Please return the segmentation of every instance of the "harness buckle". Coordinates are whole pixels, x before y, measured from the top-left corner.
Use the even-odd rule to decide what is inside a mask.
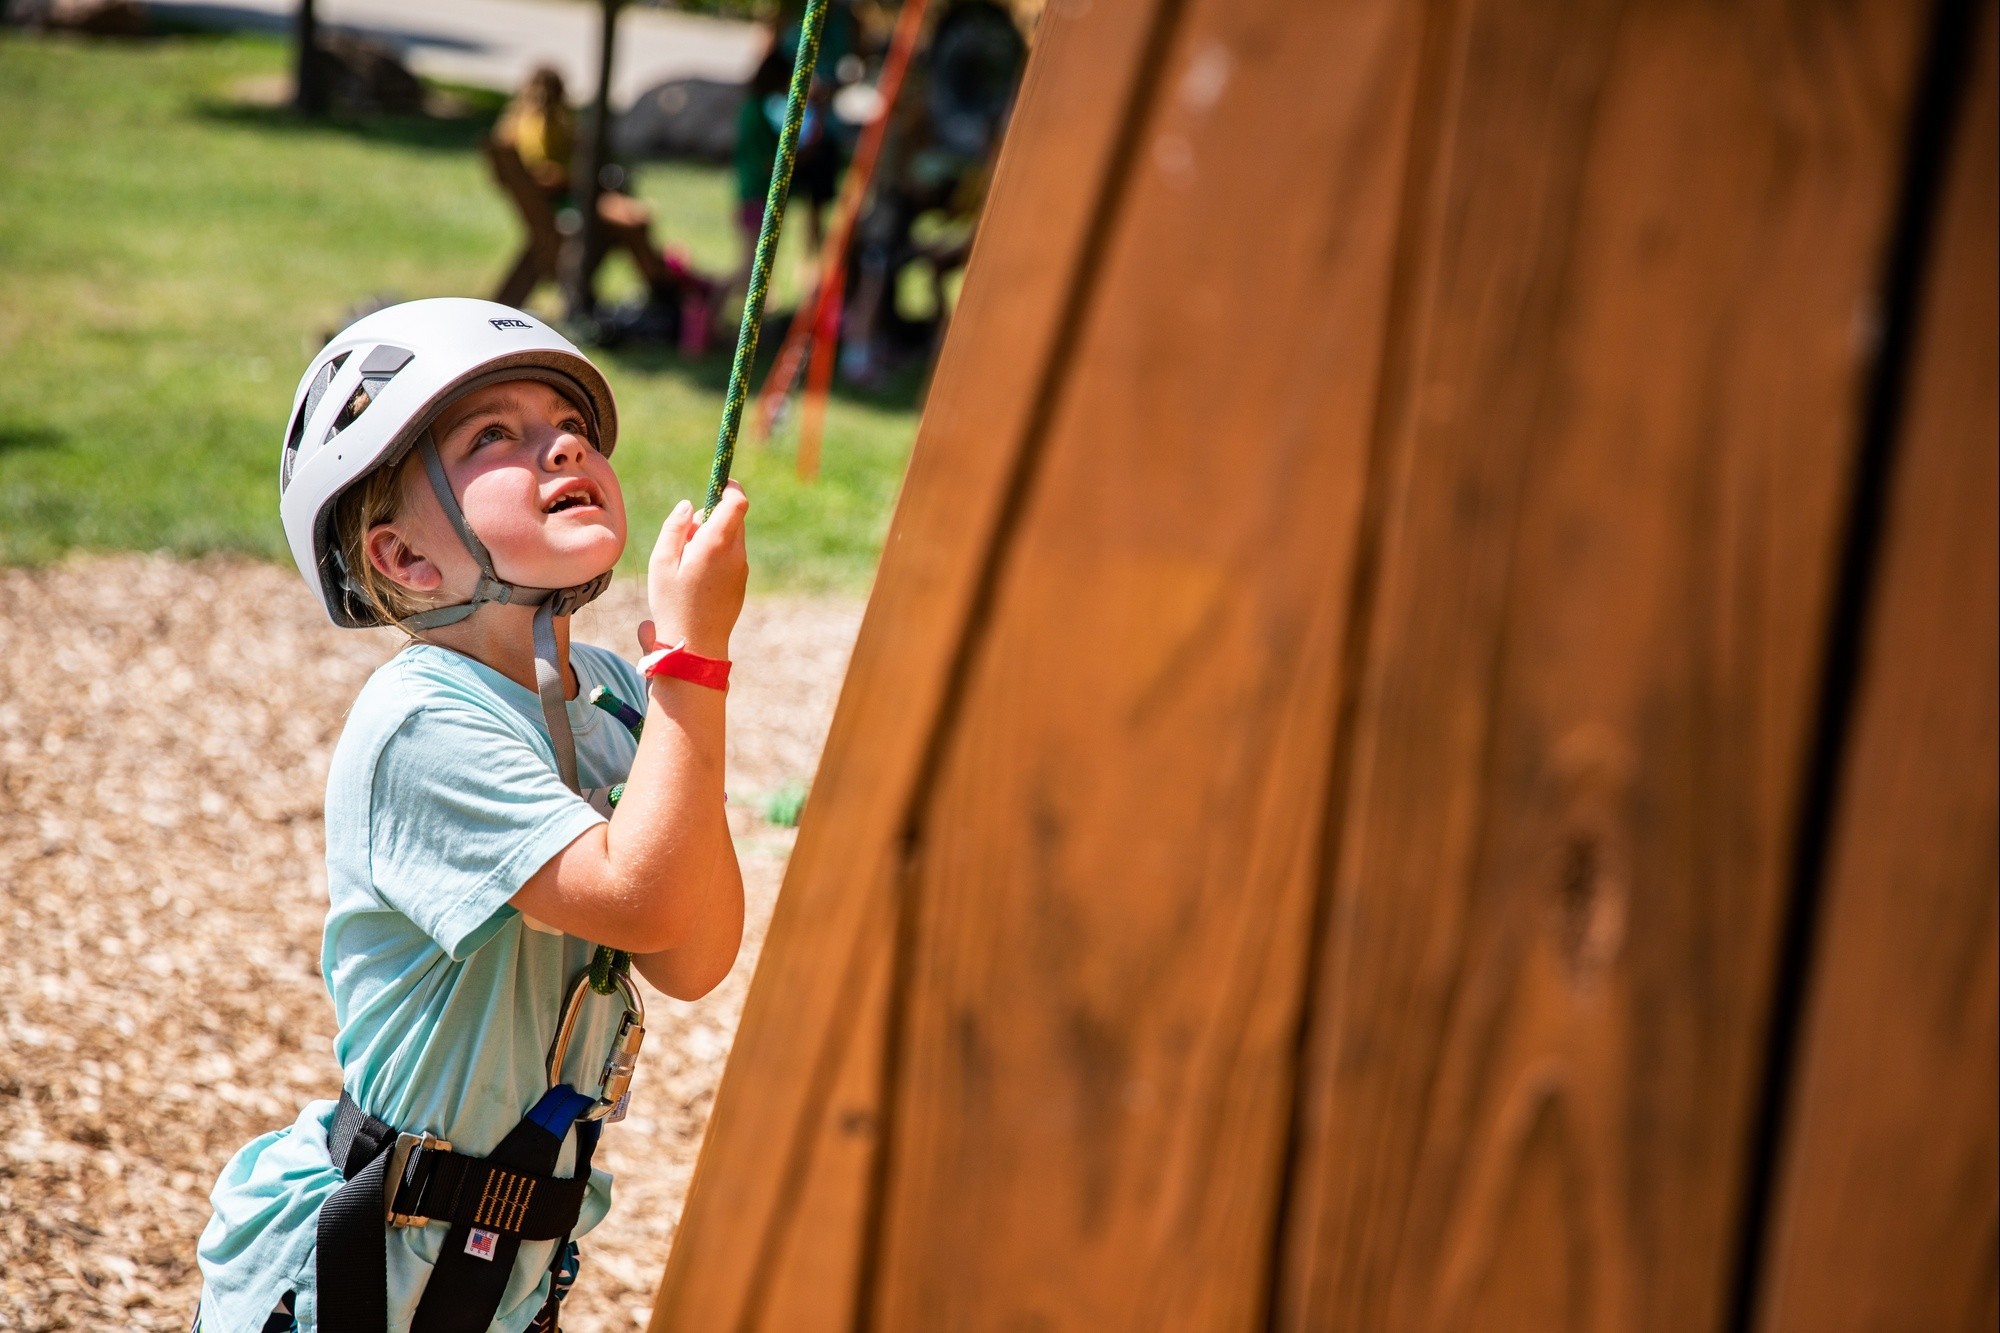
[[[453,1151],[450,1143],[426,1131],[422,1134],[398,1133],[389,1161],[385,1189],[385,1212],[389,1227],[400,1228],[422,1225],[429,1220],[425,1215],[398,1212],[397,1207],[412,1154],[419,1151]]]

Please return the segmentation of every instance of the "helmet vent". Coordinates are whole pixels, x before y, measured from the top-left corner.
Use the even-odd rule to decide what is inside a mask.
[[[351,425],[380,394],[381,390],[413,359],[414,354],[407,349],[385,344],[376,347],[361,364],[361,383],[342,408],[328,431],[328,440]]]
[[[375,389],[387,380],[377,382],[363,381],[343,406],[330,428],[327,436],[329,440],[336,434],[345,429],[372,403]]]
[[[288,432],[287,443],[281,463],[281,490],[288,484],[295,466],[306,423],[310,419],[335,375],[348,358],[349,353],[341,353],[330,360],[314,378]]]

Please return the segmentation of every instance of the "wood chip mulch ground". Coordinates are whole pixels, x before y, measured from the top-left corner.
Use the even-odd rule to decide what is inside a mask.
[[[291,1122],[304,1101],[338,1095],[331,1017],[318,962],[325,893],[321,812],[325,769],[347,705],[370,671],[398,647],[394,634],[331,629],[290,570],[242,561],[93,556],[39,571],[0,570],[0,1329],[185,1329],[199,1289],[193,1243],[208,1214],[206,1194],[225,1158],[254,1135]],[[648,995],[649,1033],[629,1119],[608,1136],[599,1160],[618,1177],[618,1208],[586,1244],[584,1276],[563,1322],[571,1333],[643,1327],[793,835],[762,818],[770,795],[811,777],[859,619],[859,603],[845,599],[753,598],[736,637],[729,792],[751,902],[747,944],[734,974],[716,993],[693,1005]],[[632,655],[643,591],[629,579],[579,616],[579,636]]]

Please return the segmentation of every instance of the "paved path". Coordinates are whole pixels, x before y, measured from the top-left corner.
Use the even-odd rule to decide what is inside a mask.
[[[405,0],[318,0],[321,22],[378,37],[397,47],[414,71],[431,78],[507,91],[516,88],[534,66],[549,62],[562,72],[575,102],[593,94],[601,9],[582,0],[427,0],[420,6]],[[764,32],[754,24],[627,6],[619,19],[617,58],[612,82],[614,102],[622,106],[659,81],[676,76],[699,76],[734,81],[747,79],[763,49]],[[165,16],[206,26],[290,32],[296,0],[151,0],[151,8]]]

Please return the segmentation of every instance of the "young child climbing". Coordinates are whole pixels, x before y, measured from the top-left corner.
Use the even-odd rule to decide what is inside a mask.
[[[569,614],[602,590],[628,539],[624,506],[612,463],[618,424],[609,385],[573,345],[517,309],[445,298],[390,307],[351,325],[314,358],[294,402],[281,463],[281,513],[298,567],[337,625],[401,625],[412,641],[373,675],[353,704],[330,766],[326,804],[328,891],[321,969],[334,1004],[342,1099],[308,1104],[294,1124],[251,1141],[222,1170],[198,1251],[204,1286],[195,1328],[209,1332],[550,1329],[577,1264],[575,1241],[609,1211],[611,1179],[589,1166],[602,1124],[618,1118],[643,1032],[643,1008],[624,961],[669,996],[697,998],[726,976],[739,947],[744,899],[722,794],[728,643],[746,590],[745,495],[732,484],[705,522],[684,502],[667,517],[650,557],[640,669],[607,650],[569,643]]]

